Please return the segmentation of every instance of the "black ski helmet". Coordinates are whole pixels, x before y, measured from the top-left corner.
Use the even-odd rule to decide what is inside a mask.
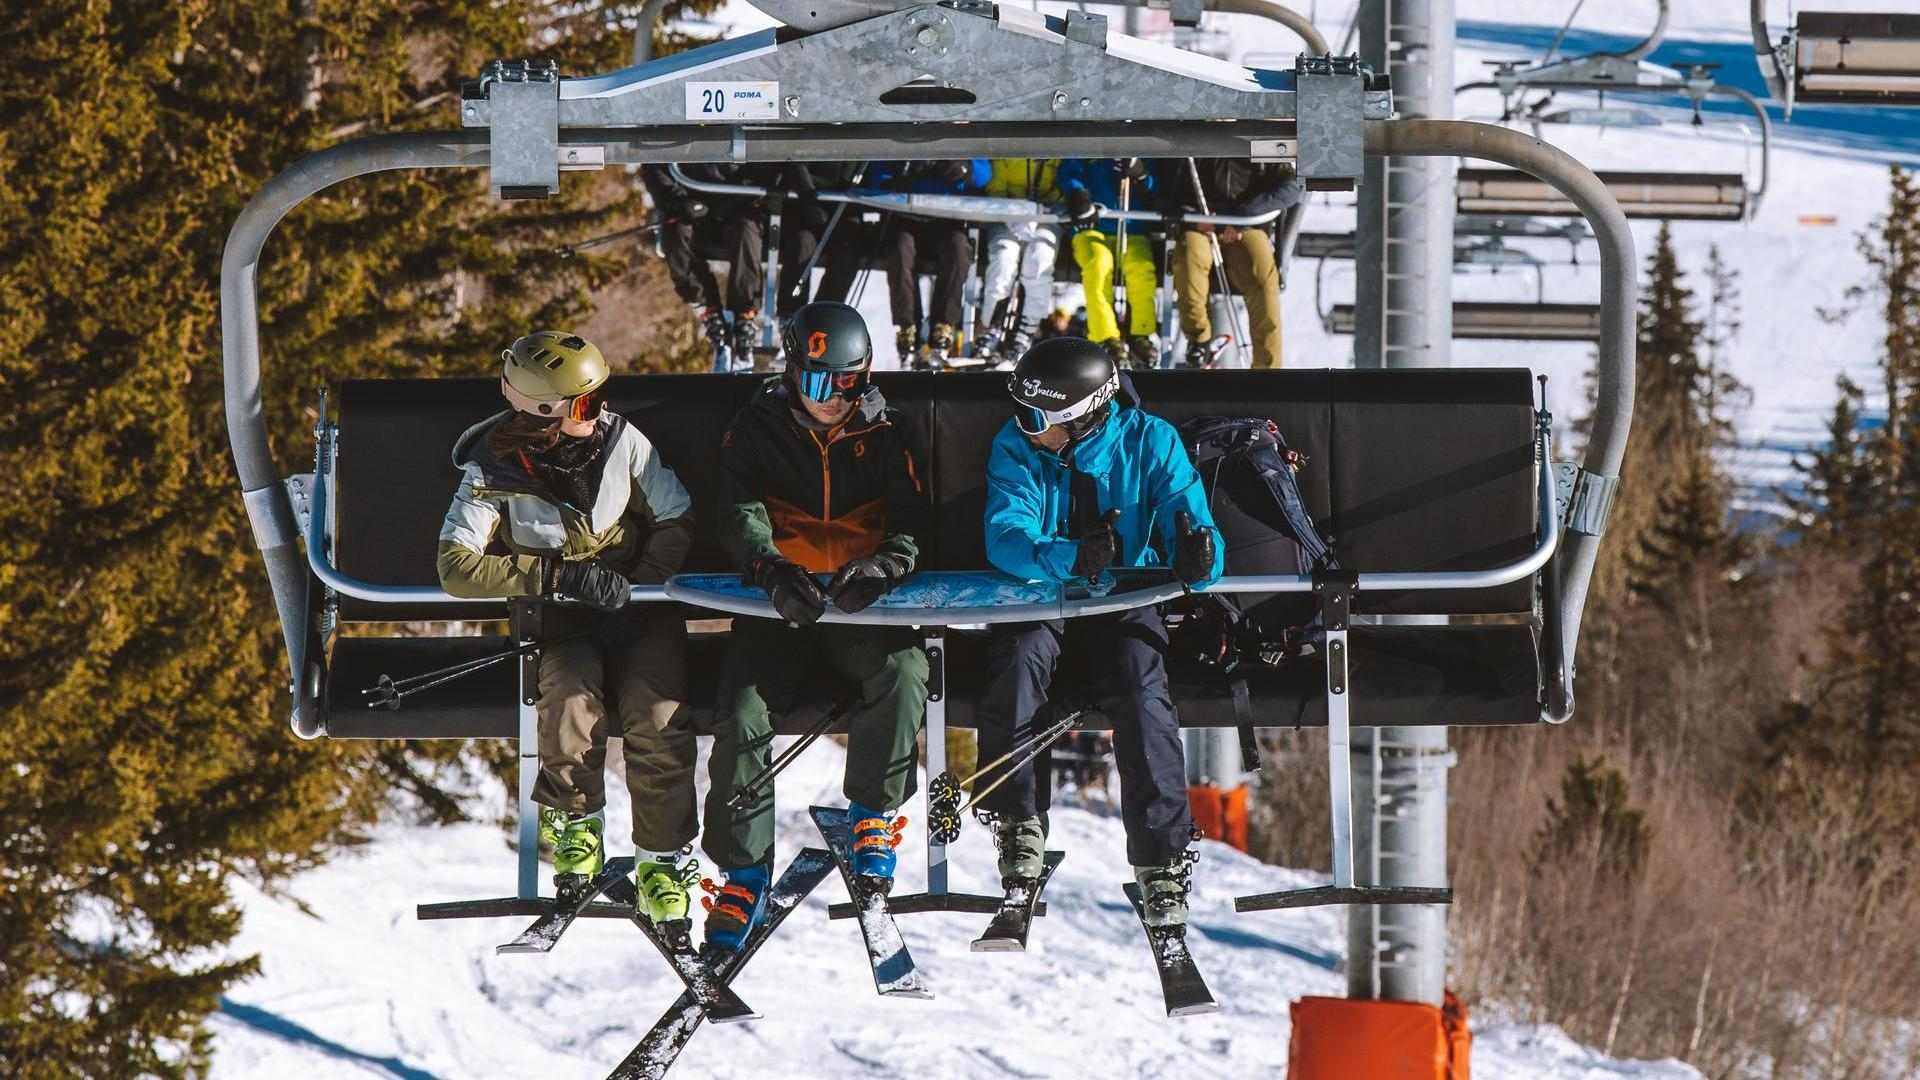
[[[803,306],[787,320],[783,330],[783,345],[790,384],[795,394],[821,403],[838,396],[857,400],[866,389],[872,358],[872,343],[863,317],[852,307],[841,302],[817,301]]]
[[[1119,372],[1111,356],[1103,347],[1081,337],[1059,336],[1036,343],[1020,359],[1008,379],[1008,391],[1018,406],[1015,417],[1021,432],[1035,436],[1056,425],[1066,425],[1071,437],[1077,440],[1099,425],[1119,388]]]

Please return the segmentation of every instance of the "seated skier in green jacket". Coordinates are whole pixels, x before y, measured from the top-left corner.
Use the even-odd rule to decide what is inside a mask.
[[[643,605],[625,610],[631,583],[660,583],[681,568],[692,538],[691,501],[682,484],[641,432],[602,404],[601,389],[610,371],[598,348],[576,335],[544,330],[519,338],[504,352],[501,390],[511,408],[478,423],[458,439],[452,457],[462,477],[441,530],[437,565],[442,587],[455,596],[521,598],[539,605],[543,640],[538,677],[538,775],[532,799],[540,805],[541,840],[553,847],[557,885],[572,889],[600,872],[603,862],[604,759],[611,720],[621,725],[637,861],[638,911],[657,924],[689,924],[689,889],[697,868],[686,858],[697,829],[694,787],[695,745],[685,706],[684,621],[665,606]],[[559,594],[581,603],[554,603]]]

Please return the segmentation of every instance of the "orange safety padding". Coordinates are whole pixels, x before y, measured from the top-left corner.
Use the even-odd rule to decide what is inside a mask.
[[[1440,1008],[1422,1003],[1307,997],[1293,1002],[1288,1080],[1446,1080],[1465,1076],[1465,1071],[1450,1072],[1450,1038]]]
[[[1215,785],[1189,786],[1189,797],[1193,818],[1203,837],[1224,842],[1241,851],[1247,851],[1249,791],[1246,784],[1223,790]]]

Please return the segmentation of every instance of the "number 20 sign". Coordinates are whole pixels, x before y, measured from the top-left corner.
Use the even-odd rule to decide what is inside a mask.
[[[777,82],[689,82],[684,85],[686,119],[690,121],[712,121],[773,120],[779,117],[779,94]]]

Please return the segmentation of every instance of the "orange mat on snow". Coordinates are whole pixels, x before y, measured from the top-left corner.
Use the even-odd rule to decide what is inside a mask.
[[[1449,991],[1443,1008],[1420,1003],[1305,997],[1291,1005],[1292,1028],[1288,1080],[1469,1080],[1470,1038],[1465,1006]]]

